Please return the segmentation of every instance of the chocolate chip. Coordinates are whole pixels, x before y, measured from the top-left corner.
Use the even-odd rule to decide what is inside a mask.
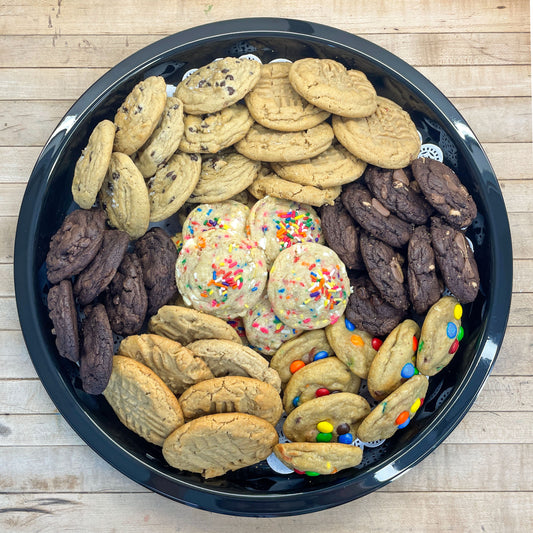
[[[227,87],[227,90],[229,95],[233,95],[235,93],[235,89],[232,87]]]

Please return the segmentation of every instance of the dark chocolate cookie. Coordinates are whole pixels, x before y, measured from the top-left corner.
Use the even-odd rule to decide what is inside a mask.
[[[381,204],[391,211],[404,221],[418,225],[425,224],[433,211],[433,207],[426,201],[422,195],[413,188],[412,183],[409,178],[410,171],[407,169],[400,169],[392,170],[371,166],[366,169],[364,176],[365,181],[372,195],[379,200]]]
[[[47,276],[50,283],[55,284],[81,272],[93,259],[101,246],[106,220],[106,215],[104,211],[99,209],[84,210],[78,209],[67,215],[63,223],[50,242],[50,247],[46,258]]]
[[[77,314],[73,294],[72,285],[70,280],[62,280],[59,284],[51,287],[49,291],[47,301],[50,319],[52,320],[53,326],[52,332],[56,337],[56,345],[60,355],[70,360],[75,362],[79,360],[79,340]]]
[[[164,230],[155,226],[135,243],[135,252],[141,261],[144,282],[148,298],[148,315],[156,314],[158,309],[169,302],[178,293],[175,278],[175,266],[178,255],[176,247],[171,238]]]
[[[329,247],[335,251],[348,269],[359,270],[365,269],[362,259],[359,247],[359,230],[355,222],[342,203],[341,199],[337,198],[333,205],[324,205],[321,209],[321,219],[323,235]]]
[[[401,255],[390,246],[384,242],[371,236],[365,232],[361,232],[360,241],[361,253],[369,276],[381,295],[389,304],[398,309],[406,311],[409,306],[409,301],[402,266],[404,259]]]
[[[364,275],[352,280],[352,288],[353,292],[349,298],[345,313],[346,317],[350,321],[359,329],[376,336],[383,336],[387,335],[401,322],[405,315],[404,311],[393,307],[383,299],[380,293],[367,275]]]
[[[417,226],[409,242],[407,256],[407,273],[409,294],[412,305],[416,313],[423,314],[435,303],[439,300],[443,289],[442,284],[437,275],[435,255],[431,242],[431,237],[428,230],[425,226]]]
[[[77,296],[79,304],[83,306],[88,304],[94,300],[107,286],[113,278],[127,250],[129,242],[129,236],[126,232],[118,230],[105,230],[101,247],[97,254],[90,264],[80,273],[75,282],[74,287],[74,294]]]
[[[463,232],[452,227],[437,217],[431,217],[431,237],[437,263],[446,285],[456,298],[463,304],[469,303],[475,300],[479,289],[480,279],[476,261],[472,250],[469,245]]]
[[[394,215],[377,200],[362,183],[354,182],[345,187],[341,197],[342,202],[354,219],[366,230],[375,237],[394,247],[401,247],[408,243],[412,230],[412,226]]]
[[[82,322],[83,341],[80,362],[80,377],[82,381],[82,385],[85,392],[96,395],[101,394],[108,384],[112,372],[114,348],[113,347],[113,337],[106,310],[102,304],[98,304],[94,306],[87,306],[84,310],[85,317]]]
[[[465,228],[471,224],[477,214],[476,204],[453,170],[441,162],[427,158],[419,158],[413,162],[411,166],[414,177],[428,202],[440,213],[444,216],[447,222],[456,228]]]
[[[105,292],[105,305],[112,330],[119,335],[131,335],[139,332],[145,319],[147,308],[147,296],[143,281],[142,270],[139,258],[133,253],[126,253],[114,277]]]

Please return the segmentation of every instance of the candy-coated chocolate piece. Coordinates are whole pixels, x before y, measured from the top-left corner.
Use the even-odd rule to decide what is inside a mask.
[[[355,329],[355,325],[346,318],[345,319],[345,324],[346,328],[350,331],[353,331]]]
[[[332,424],[326,421],[322,421],[317,424],[317,430],[321,433],[331,433],[334,429]]]
[[[379,349],[383,343],[384,342],[380,339],[375,337],[372,340],[372,346],[374,349],[375,350],[379,350]]]
[[[290,372],[293,374],[305,366],[305,364],[304,362],[300,360],[295,360],[297,361],[293,361],[290,366]]]
[[[326,388],[320,388],[318,389],[317,389],[315,394],[317,398],[318,397],[325,396],[330,394],[330,391]]]

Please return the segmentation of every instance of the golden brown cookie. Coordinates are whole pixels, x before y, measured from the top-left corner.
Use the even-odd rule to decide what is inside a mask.
[[[150,332],[169,338],[182,344],[187,345],[197,340],[204,339],[223,339],[241,343],[240,337],[233,327],[223,320],[214,316],[186,307],[175,305],[167,305],[162,307],[158,310],[157,314],[151,317],[148,324],[148,328]]]
[[[147,187],[142,175],[128,155],[118,152],[113,152],[107,173],[99,194],[100,203],[107,213],[109,222],[112,226],[129,234],[131,239],[136,239],[142,236],[148,230],[150,215],[150,204]]]
[[[191,203],[197,203],[220,202],[231,198],[246,189],[254,180],[257,176],[261,165],[260,162],[252,160],[232,150],[209,156],[203,156],[200,177],[188,200]]]
[[[464,335],[461,320],[463,309],[458,300],[451,296],[445,296],[435,303],[428,311],[421,330],[416,359],[416,366],[421,373],[427,376],[431,376],[436,374],[450,363],[455,354]]]
[[[196,154],[182,153],[178,152],[172,156],[168,162],[158,169],[156,173],[147,183],[150,200],[150,221],[157,222],[165,219],[178,211],[186,201],[196,186],[200,177],[201,163],[201,157]]]
[[[308,129],[295,132],[282,132],[266,128],[258,123],[253,124],[244,137],[235,144],[236,150],[251,159],[268,162],[278,162],[295,161],[313,157],[323,152],[331,145],[334,136],[331,126],[325,122]]]
[[[408,113],[392,101],[382,97],[377,97],[377,110],[368,117],[360,118],[346,118],[339,116],[334,116],[332,122],[333,129],[339,142],[353,154],[357,157],[368,163],[384,168],[395,169],[406,167],[416,158],[420,150],[421,143],[416,127]]]
[[[407,319],[398,325],[387,337],[381,346],[370,367],[367,382],[369,392],[374,399],[381,401],[403,383],[418,372],[414,365],[420,331],[418,324],[411,319]]]
[[[253,118],[260,124],[268,128],[280,131],[299,131],[314,127],[328,118],[330,113],[313,105],[299,95],[293,88],[289,80],[290,63],[282,63],[278,62],[261,65],[261,77],[253,89],[245,97],[246,104]]]
[[[376,110],[376,90],[361,71],[349,71],[340,63],[332,59],[304,58],[293,63],[289,73],[290,82],[295,90],[305,99],[318,107],[340,116],[357,118],[371,115]]]
[[[80,157],[76,163],[72,184],[72,193],[74,201],[83,209],[89,209],[93,206],[106,174],[113,149],[113,145],[115,134],[115,127],[114,123],[108,120],[103,120],[97,124],[89,138],[87,146],[83,149]]]
[[[174,394],[180,395],[190,386],[196,383],[213,377],[212,372],[201,358],[195,357],[192,351],[173,340],[154,334],[144,334],[140,335],[134,335],[124,338],[121,342],[117,354],[132,358],[146,365],[160,377]]]
[[[343,315],[335,324],[327,326],[325,330],[328,341],[334,351],[336,356],[356,375],[363,379],[367,378],[368,372],[371,364],[376,354],[377,353],[372,344],[373,339],[371,335],[364,331],[356,329]]]
[[[313,361],[292,375],[284,390],[283,404],[286,412],[289,413],[297,407],[314,398],[330,394],[333,392],[345,392],[358,393],[361,381],[360,378],[354,375],[345,364],[335,357],[328,357],[317,361]]]
[[[424,401],[428,386],[428,380],[425,376],[418,374],[409,379],[377,405],[362,422],[359,427],[357,433],[358,438],[364,442],[370,442],[387,438],[392,437],[397,430],[406,427],[414,416]]]
[[[286,180],[281,178],[274,173],[259,177],[249,186],[248,191],[259,200],[266,196],[270,196],[289,200],[311,205],[315,207],[319,207],[323,205],[333,205],[335,200],[341,193],[341,186],[330,187],[323,189],[308,185],[303,185]]]
[[[272,163],[271,165],[276,174],[286,180],[303,185],[307,185],[323,189],[342,185],[356,180],[362,175],[366,167],[366,163],[349,152],[340,144],[334,143],[326,150],[314,158],[306,159],[299,161],[284,163]]]
[[[172,433],[165,441],[163,447],[163,456],[172,467],[188,471],[200,473],[206,479],[222,475],[229,471],[235,470],[255,464],[267,458],[272,452],[274,445],[278,443],[278,435],[273,425],[261,418],[243,413],[218,413],[216,414],[203,416],[185,424]]]
[[[333,474],[341,470],[357,466],[362,461],[363,453],[362,449],[356,446],[336,443],[310,442],[292,442],[288,443],[279,443],[274,448],[274,453],[283,464],[299,473],[311,475],[319,474],[324,475]]]
[[[167,437],[184,422],[183,415],[178,400],[165,384],[151,369],[139,362],[128,357],[118,355],[113,357],[113,368],[109,382],[103,394],[121,422],[129,429],[133,431],[151,443],[161,446]]]
[[[164,109],[167,98],[165,80],[160,76],[151,76],[137,84],[117,111],[114,120],[116,127],[114,143],[114,151],[130,155],[140,148],[149,138],[157,126]]]
[[[237,103],[220,111],[205,115],[184,115],[184,135],[179,146],[180,151],[191,153],[215,153],[235,144],[245,136],[253,123],[253,119],[249,113],[245,105]]]
[[[283,433],[290,441],[309,442],[339,442],[345,444],[352,444],[355,438],[357,429],[361,420],[369,414],[371,409],[368,403],[362,396],[348,392],[339,392],[339,393],[314,398],[294,409],[287,417],[283,425]]]
[[[165,164],[178,148],[184,131],[183,106],[180,100],[174,97],[168,97],[166,102],[159,125],[154,131],[151,136],[141,149],[137,153],[137,157],[135,163],[145,178],[153,176],[160,167]]]
[[[324,329],[320,329],[312,331],[307,331],[295,338],[289,340],[282,344],[270,361],[270,366],[277,371],[281,379],[282,388],[284,387],[294,373],[308,364],[315,360],[319,360],[325,357],[335,355],[333,350],[329,344]]]
[[[215,377],[227,376],[228,375],[251,377],[270,384],[278,391],[280,391],[280,377],[276,370],[270,368],[266,359],[252,349],[239,343],[226,340],[199,340],[192,343],[187,346],[194,354],[194,355],[203,359],[209,367]]]
[[[191,386],[178,398],[183,411],[185,419],[193,419],[210,414],[225,412],[240,412],[260,417],[275,426],[281,417],[283,410],[281,399],[277,390],[269,384],[253,378],[238,376],[225,376],[206,380]]]
[[[225,57],[203,66],[179,83],[174,94],[184,102],[185,113],[198,115],[217,112],[239,101],[253,88],[260,78],[261,64],[255,61],[245,58]]]

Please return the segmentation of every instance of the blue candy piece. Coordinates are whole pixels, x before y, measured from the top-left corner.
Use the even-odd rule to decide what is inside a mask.
[[[415,373],[415,368],[413,364],[412,363],[409,363],[405,364],[401,371],[401,377],[407,379],[411,378]]]
[[[322,359],[327,358],[329,355],[327,351],[320,351],[316,353],[313,359],[313,361],[316,361]]]
[[[339,443],[348,444],[352,444],[353,440],[353,437],[351,433],[345,433],[347,434],[339,435],[338,437],[338,441]]]
[[[354,331],[355,329],[355,325],[349,321],[349,320],[345,318],[345,324],[346,328],[350,331]]]
[[[299,402],[300,398],[299,396],[298,396],[294,398],[292,403],[294,407],[298,407]]]
[[[409,423],[410,422],[410,418],[406,418],[408,419],[403,423],[397,426],[399,430],[400,429],[405,428]]]
[[[457,327],[453,322],[449,322],[447,326],[447,336],[451,339],[455,339],[455,338],[457,334]]]

